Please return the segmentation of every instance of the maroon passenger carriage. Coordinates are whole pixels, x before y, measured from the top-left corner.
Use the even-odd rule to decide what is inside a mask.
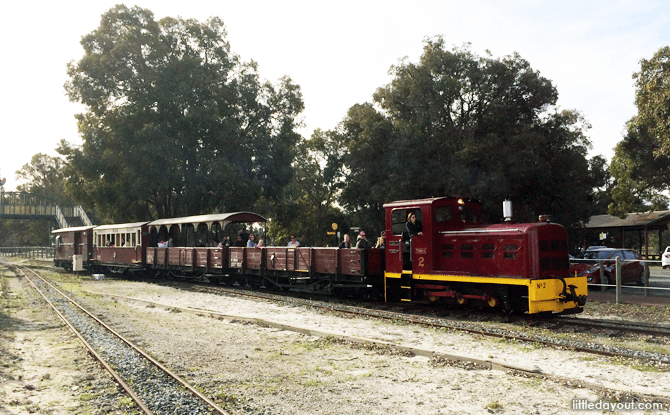
[[[151,247],[147,251],[146,266],[157,274],[190,277],[206,276],[213,282],[223,281],[228,282],[230,274],[237,275],[245,259],[239,255],[247,249],[240,247],[218,247],[219,242],[223,241],[224,236],[229,236],[234,241],[237,234],[245,227],[251,224],[258,223],[264,226],[266,222],[265,218],[254,213],[245,212],[204,215],[167,219],[161,219],[148,223]],[[158,247],[158,241],[170,241],[171,246],[164,248]]]
[[[54,265],[66,269],[78,271],[82,271],[85,264],[89,264],[93,257],[93,226],[64,228],[52,231],[55,237],[54,242],[55,249],[54,256]]]

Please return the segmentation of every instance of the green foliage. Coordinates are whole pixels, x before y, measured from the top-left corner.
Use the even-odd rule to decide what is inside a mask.
[[[281,199],[271,208],[276,213],[275,220],[270,226],[269,235],[278,245],[287,244],[291,235],[296,235],[303,246],[335,246],[337,236],[328,236],[327,232],[332,231],[331,223],[337,223],[341,232],[347,232],[347,223],[342,212],[334,206],[344,183],[344,176],[342,159],[346,150],[343,146],[340,137],[334,132],[324,132],[317,129],[309,140],[302,140],[296,148],[295,176],[284,191]]]
[[[73,202],[65,193],[65,179],[63,175],[64,160],[59,157],[53,157],[39,152],[31,158],[31,162],[24,165],[16,173],[16,178],[26,183],[17,186],[17,191],[30,193],[34,195],[52,200],[60,206],[72,206]],[[49,220],[27,220],[10,219],[0,221],[0,246],[50,246],[50,233],[54,225]]]
[[[38,153],[33,156],[30,163],[24,165],[21,169],[16,172],[17,179],[24,181],[25,184],[18,186],[17,190],[21,192],[25,192],[53,200],[59,205],[73,205],[72,200],[66,196],[64,191],[65,185],[65,180],[62,173],[64,162],[62,158],[49,156],[42,153]]]
[[[632,118],[628,123],[625,138],[615,147],[615,155],[612,160],[611,173],[617,184],[612,190],[612,201],[609,206],[609,214],[625,217],[628,212],[667,209],[669,200],[665,193],[670,187],[670,48],[666,46],[659,49],[650,60],[642,59],[640,71],[633,75],[636,86],[636,103],[638,110],[638,116]]]
[[[50,246],[50,233],[53,227],[50,221],[44,220],[25,220],[11,219],[9,220],[0,220],[0,246],[12,247],[35,246]]]
[[[403,62],[391,69],[393,80],[374,94],[374,104],[354,105],[340,125],[340,132],[349,150],[343,159],[348,173],[340,204],[367,226],[383,222],[382,204],[387,201],[449,195],[463,195],[484,200],[491,221],[499,221],[502,199],[511,198],[515,203],[515,216],[519,221],[536,220],[538,214],[552,214],[554,220],[569,226],[578,226],[594,212],[595,188],[605,185],[604,158],[589,161],[586,156],[590,143],[584,134],[589,127],[581,115],[573,111],[559,111],[555,106],[558,94],[550,81],[544,78],[517,54],[498,59],[476,56],[466,47],[447,52],[442,38],[428,39],[419,63]]]
[[[652,58],[648,60],[644,59],[640,60],[641,70],[633,75],[637,89],[636,94],[636,103],[640,121],[648,126],[650,134],[658,145],[657,152],[661,154],[670,155],[670,47],[664,46],[657,51]]]
[[[651,132],[647,125],[641,122],[641,118],[635,117],[627,124],[627,132],[623,140],[617,144],[610,168],[611,174],[616,180],[616,185],[612,190],[612,202],[609,206],[609,213],[624,218],[627,213],[651,210],[666,210],[668,205],[668,198],[661,193],[667,189],[670,182],[670,157],[661,153],[658,142],[652,137]]]
[[[69,81],[64,86],[71,100],[83,103],[88,112],[76,116],[84,143],[80,149],[65,143],[58,149],[68,160],[66,173],[72,196],[98,208],[105,221],[127,221],[225,211],[250,210],[259,199],[276,200],[292,175],[291,163],[299,136],[295,131],[297,115],[304,109],[300,89],[288,78],[284,78],[276,85],[260,81],[255,62],[243,63],[230,51],[223,22],[215,16],[204,23],[191,19],[165,18],[156,22],[149,10],[118,5],[102,15],[100,27],[81,39],[85,55],[79,62],[68,64]]]

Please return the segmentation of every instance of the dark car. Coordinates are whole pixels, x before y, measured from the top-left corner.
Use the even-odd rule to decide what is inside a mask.
[[[571,264],[570,272],[572,276],[576,272],[578,276],[586,276],[588,283],[611,285],[615,283],[616,271],[615,261],[618,256],[621,262],[622,275],[621,280],[623,284],[633,284],[644,285],[644,267],[640,261],[644,259],[635,250],[618,248],[602,248],[585,252],[584,257],[587,261],[582,261]],[[599,260],[603,260],[604,275],[601,283],[600,273]]]

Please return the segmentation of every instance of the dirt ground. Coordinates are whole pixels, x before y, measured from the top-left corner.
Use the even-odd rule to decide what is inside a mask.
[[[46,303],[15,276],[0,268],[1,277],[0,291],[0,414],[91,414],[122,413],[128,402],[111,378],[87,352],[78,338],[70,332],[62,322],[51,310],[46,308]]]
[[[249,318],[261,317],[276,322],[328,332],[371,338],[442,352],[506,361],[622,389],[628,388],[670,396],[668,373],[658,372],[630,362],[620,362],[602,357],[478,337],[458,332],[444,331],[372,320],[343,318],[300,307],[183,291],[153,284],[114,280],[95,281],[83,278],[61,282],[62,286],[160,361],[203,390],[228,411],[235,414],[573,414],[573,400],[633,402],[624,395],[610,396],[570,383],[515,375],[507,372],[446,363],[383,349],[350,344],[328,338],[313,337],[249,322]],[[6,366],[4,357],[0,375],[3,381],[1,401],[11,404],[0,404],[0,414],[47,413],[67,413],[84,414],[113,413],[115,403],[125,403],[107,377],[87,355],[58,320],[38,308],[19,279],[7,275],[3,280],[1,351],[11,357]],[[104,292],[141,298],[154,303],[149,304],[87,293],[82,290]],[[175,306],[215,310],[227,316],[179,312]],[[81,390],[86,388],[93,399],[87,400]],[[104,396],[107,407],[99,408]]]

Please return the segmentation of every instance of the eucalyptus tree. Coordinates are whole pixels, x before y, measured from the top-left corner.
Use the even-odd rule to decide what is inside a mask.
[[[99,28],[82,37],[84,56],[80,61],[68,63],[69,81],[64,85],[69,98],[84,105],[87,111],[76,116],[83,146],[62,145],[60,151],[69,160],[66,171],[73,196],[94,205],[105,220],[130,220],[251,209],[259,198],[276,199],[291,177],[295,146],[300,138],[296,131],[298,114],[304,109],[300,88],[285,76],[276,85],[261,81],[256,62],[243,63],[231,50],[222,20],[216,17],[200,22],[196,20],[166,17],[157,21],[150,10],[119,5],[103,14]]]
[[[500,219],[502,201],[509,197],[516,203],[515,213],[520,220],[536,220],[538,214],[547,213],[568,226],[579,226],[593,211],[594,189],[603,184],[602,158],[587,159],[590,143],[585,133],[590,126],[578,112],[559,109],[556,104],[558,93],[551,81],[543,77],[517,54],[501,58],[479,57],[467,47],[446,50],[443,38],[426,40],[423,54],[418,63],[403,61],[391,68],[392,82],[377,89],[372,102],[353,106],[338,128],[349,150],[344,162],[350,173],[340,203],[350,212],[367,215],[370,223],[382,218],[381,206],[384,201],[450,195],[461,195],[483,199],[491,221]]]
[[[640,71],[633,74],[636,87],[636,105],[639,113],[627,123],[626,133],[622,141],[617,144],[611,166],[611,171],[616,184],[612,190],[612,202],[609,206],[609,213],[623,217],[629,212],[667,209],[668,203],[667,191],[670,187],[670,102],[670,47],[661,47],[650,59],[640,59]]]
[[[285,187],[281,199],[270,209],[275,212],[274,223],[270,230],[270,236],[278,242],[288,242],[289,235],[296,235],[302,245],[326,246],[335,244],[336,237],[328,235],[328,232],[335,232],[331,224],[337,223],[341,233],[348,232],[348,222],[336,203],[345,181],[345,174],[342,160],[346,150],[336,132],[317,129],[308,140],[302,140],[297,147],[297,153],[294,165],[294,176],[290,183]]]
[[[670,156],[670,47],[664,46],[659,49],[651,59],[641,59],[639,72],[633,74],[636,87],[636,101],[640,122],[646,125],[649,130],[649,136],[657,142],[657,152]]]
[[[611,173],[616,182],[611,191],[612,198],[608,213],[624,218],[628,213],[651,210],[665,210],[668,206],[668,198],[665,194],[670,187],[670,156],[660,152],[661,146],[646,123],[643,123],[640,117],[635,117],[627,123],[627,130],[623,140],[618,143],[610,167]]]

